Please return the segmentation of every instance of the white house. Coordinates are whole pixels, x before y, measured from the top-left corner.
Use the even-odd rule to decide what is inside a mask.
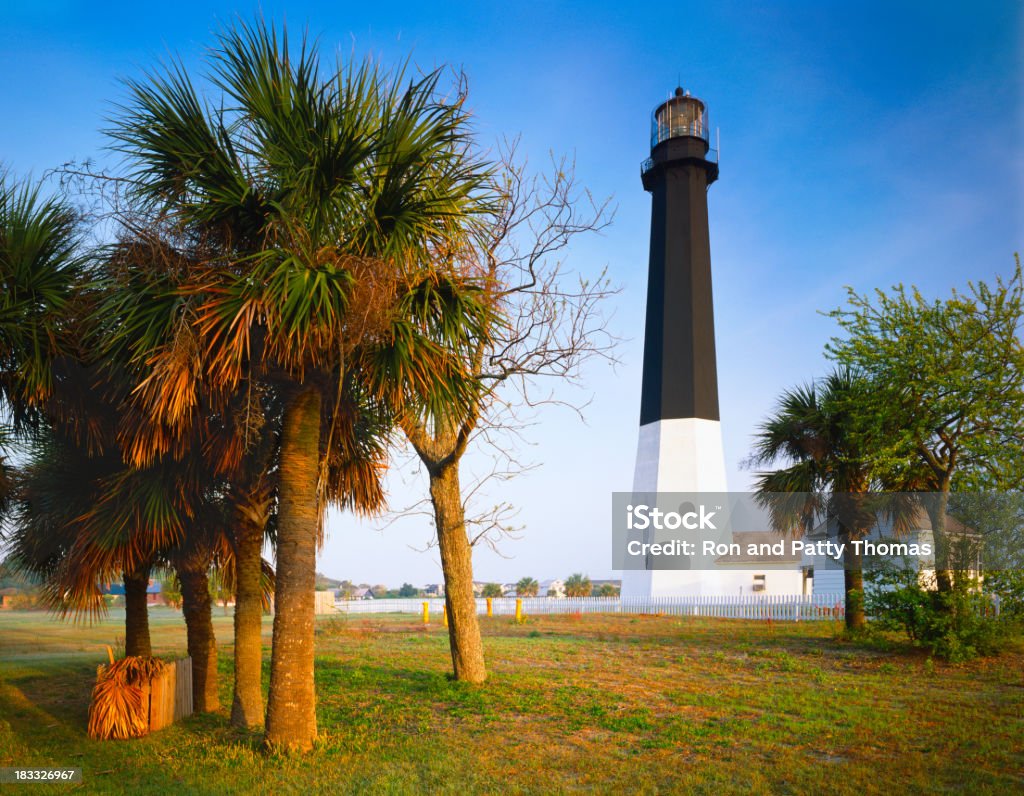
[[[864,557],[864,571],[870,571],[880,561],[917,568],[925,581],[934,578],[934,553],[918,554],[929,547],[934,552],[934,537],[930,518],[924,508],[919,508],[910,524],[910,528],[901,533],[894,533],[891,522],[879,522],[864,539],[873,551],[886,551],[881,555]],[[812,584],[811,594],[842,593],[844,589],[844,562],[821,551],[814,554],[804,553],[800,565],[804,578]],[[946,520],[946,531],[951,544],[966,543],[967,548],[977,555],[979,534],[948,514]],[[809,542],[828,541],[839,543],[838,523],[833,517],[818,524],[804,539]],[[957,567],[977,571],[981,566],[969,561],[958,563]],[[906,546],[906,554],[893,553],[893,545]]]
[[[765,594],[786,595],[809,594],[808,584],[801,568],[801,558],[799,554],[793,554],[786,538],[775,532],[733,532],[733,542],[739,546],[740,552],[719,556],[715,561],[717,568],[715,573],[719,584],[717,593],[721,595],[750,594]],[[750,553],[752,549],[762,551],[756,554]]]
[[[550,597],[561,598],[565,597],[565,589],[563,580],[555,579],[553,580],[544,580],[539,583],[538,597]]]

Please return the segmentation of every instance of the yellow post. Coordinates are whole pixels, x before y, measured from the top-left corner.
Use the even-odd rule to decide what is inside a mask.
[[[424,624],[429,624],[429,602],[425,601],[422,604],[422,619]]]
[[[446,603],[444,606],[443,604],[443,624],[446,628],[448,626],[448,622],[447,609]]]
[[[517,597],[516,602],[516,610],[515,617],[517,622],[522,622],[523,618],[522,605],[522,599]]]
[[[492,617],[493,613],[492,598],[487,596],[486,601],[486,605],[487,611],[486,613],[487,617]]]

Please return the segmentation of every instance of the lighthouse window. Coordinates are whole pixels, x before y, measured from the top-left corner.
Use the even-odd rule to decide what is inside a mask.
[[[672,137],[684,135],[705,136],[704,108],[699,102],[688,99],[681,101],[669,102],[658,112],[656,121],[657,127],[657,141]]]

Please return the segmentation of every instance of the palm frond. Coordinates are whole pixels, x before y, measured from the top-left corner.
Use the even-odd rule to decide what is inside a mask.
[[[15,181],[0,171],[0,406],[6,406],[16,426],[25,422],[37,422],[39,406],[52,392],[54,384],[53,369],[55,361],[73,347],[73,316],[69,311],[85,271],[86,259],[80,254],[76,214],[62,200],[42,196],[39,187]]]

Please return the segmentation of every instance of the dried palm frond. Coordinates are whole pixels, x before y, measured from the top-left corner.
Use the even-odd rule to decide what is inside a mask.
[[[145,736],[149,730],[149,717],[145,689],[164,666],[164,662],[155,658],[136,656],[130,656],[108,665],[100,665],[97,670],[97,681],[93,691],[89,712],[88,735],[95,739],[123,739]]]

